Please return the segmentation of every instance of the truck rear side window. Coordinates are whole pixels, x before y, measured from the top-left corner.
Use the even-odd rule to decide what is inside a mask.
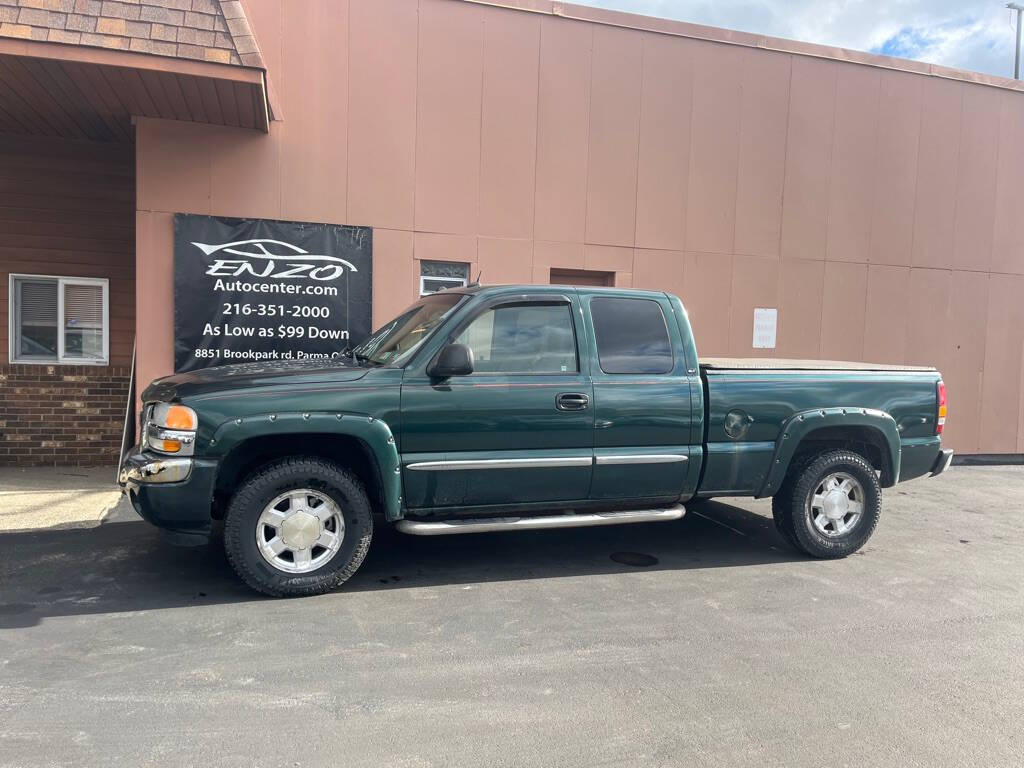
[[[610,374],[651,374],[668,373],[673,368],[673,356],[665,318],[660,305],[652,299],[610,298],[593,298],[589,304],[594,327],[600,366],[603,372]]]

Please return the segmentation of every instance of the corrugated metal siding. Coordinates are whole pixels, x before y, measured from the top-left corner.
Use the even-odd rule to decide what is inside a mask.
[[[109,278],[110,346],[110,365],[130,366],[134,330],[135,276],[134,146],[127,144],[95,143],[28,137],[3,136],[0,142],[0,318],[0,363],[9,362],[9,273],[20,273],[83,277]]]
[[[175,211],[371,225],[374,231],[374,318],[382,323],[418,295],[421,260],[465,261],[489,283],[550,282],[552,269],[612,271],[616,285],[674,291],[685,301],[703,355],[842,359],[939,367],[949,390],[947,444],[965,453],[1024,452],[1024,141],[1024,96],[1018,84],[879,57],[574,7],[567,10],[604,23],[563,18],[566,5],[521,0],[544,14],[449,0],[375,0],[371,2],[247,0],[245,5],[287,117],[270,134],[240,142],[232,132],[177,121],[139,120],[139,269],[158,287],[140,320],[139,380],[171,373],[173,360],[172,215]],[[778,349],[753,348],[753,316],[756,308],[778,308]]]

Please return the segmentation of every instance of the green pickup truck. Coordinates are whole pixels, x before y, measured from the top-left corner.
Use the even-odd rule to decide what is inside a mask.
[[[684,504],[725,496],[770,497],[777,529],[794,547],[817,558],[851,555],[868,540],[880,517],[882,487],[948,469],[953,453],[940,445],[946,410],[944,383],[934,368],[781,360],[699,359],[689,320],[680,299],[664,292],[556,286],[488,286],[445,291],[422,298],[358,346],[327,360],[217,367],[158,379],[142,393],[141,442],[123,459],[119,481],[140,514],[182,542],[207,540],[214,521],[222,521],[227,557],[246,584],[268,595],[311,595],[338,587],[358,569],[369,548],[375,520],[409,534],[428,535],[672,521],[685,515]]]

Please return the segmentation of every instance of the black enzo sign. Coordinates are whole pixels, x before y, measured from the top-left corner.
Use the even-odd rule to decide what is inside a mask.
[[[371,333],[372,229],[365,227],[174,214],[174,333],[176,373],[231,363],[336,357]]]

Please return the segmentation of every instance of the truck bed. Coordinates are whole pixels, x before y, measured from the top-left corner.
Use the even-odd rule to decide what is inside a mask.
[[[933,367],[884,364],[844,361],[791,359],[775,358],[736,358],[719,357],[715,358],[701,358],[700,368],[710,371],[738,371],[761,370],[796,371],[817,371],[824,370],[847,371],[913,371],[926,372],[935,371]]]
[[[807,412],[823,413],[822,407],[869,409],[892,416],[900,437],[907,479],[928,470],[939,448],[939,439],[935,434],[937,370],[927,367],[837,361],[793,360],[770,358],[705,358],[700,361],[701,375],[705,383],[705,422],[706,462],[700,489],[704,496],[755,494],[768,476],[782,432],[796,415]]]

